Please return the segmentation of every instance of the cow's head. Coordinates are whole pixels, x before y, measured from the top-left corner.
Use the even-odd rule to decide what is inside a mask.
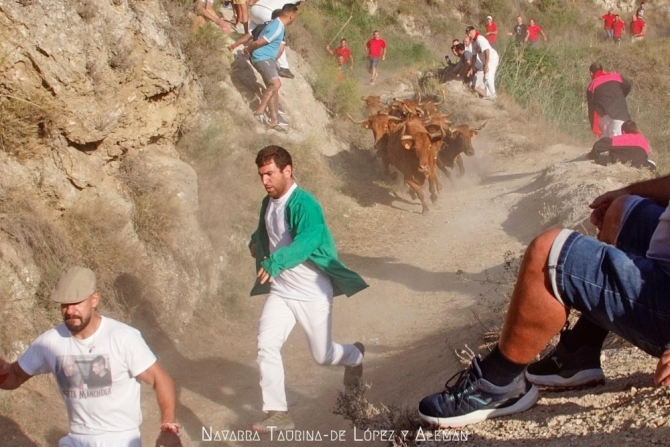
[[[409,150],[414,150],[418,161],[418,170],[425,174],[429,173],[431,166],[434,166],[435,158],[435,152],[431,137],[421,123],[418,120],[414,122],[410,121],[403,127],[401,134],[401,144],[404,149]]]
[[[350,115],[347,115],[354,124],[360,124],[364,128],[372,130],[374,141],[375,146],[384,135],[390,133],[393,129],[396,123],[400,121],[400,119],[396,117],[386,114],[378,113],[370,116],[368,119],[359,121],[354,120]]]
[[[486,124],[485,122],[484,124],[477,128],[471,128],[467,125],[460,125],[451,131],[451,135],[449,137],[449,145],[459,151],[457,152],[463,152],[468,156],[472,156],[476,153],[472,144],[472,139],[477,135],[479,130],[483,129]]]

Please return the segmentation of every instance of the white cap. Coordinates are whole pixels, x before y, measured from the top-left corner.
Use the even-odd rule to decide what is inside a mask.
[[[490,15],[489,14],[486,18],[487,20],[490,19],[492,20],[492,16]]]

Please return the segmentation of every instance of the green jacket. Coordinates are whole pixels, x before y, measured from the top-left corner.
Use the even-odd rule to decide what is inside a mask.
[[[282,247],[270,255],[269,240],[265,223],[265,215],[269,202],[269,196],[265,196],[261,207],[258,228],[251,237],[250,245],[255,243],[256,249],[256,272],[262,266],[272,277],[276,277],[281,271],[290,269],[306,261],[310,261],[322,271],[328,275],[332,283],[334,296],[344,294],[351,296],[369,286],[357,273],[346,268],[338,258],[334,239],[326,224],[322,209],[316,199],[309,193],[297,186],[286,204],[285,212],[293,242],[288,246]],[[257,278],[254,286],[250,293],[251,296],[270,293],[270,283],[260,284]]]

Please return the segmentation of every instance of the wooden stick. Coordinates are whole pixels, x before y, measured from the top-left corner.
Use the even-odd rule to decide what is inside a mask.
[[[332,40],[328,43],[328,48],[333,43],[344,29],[348,24],[353,17],[353,12],[345,23],[335,35]]]

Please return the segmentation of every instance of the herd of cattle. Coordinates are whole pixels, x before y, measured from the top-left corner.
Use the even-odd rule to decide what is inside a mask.
[[[458,177],[465,173],[461,153],[471,156],[475,153],[471,140],[485,124],[477,128],[471,128],[467,125],[452,126],[449,115],[443,115],[437,108],[443,103],[428,99],[406,100],[395,99],[389,104],[384,104],[379,96],[363,97],[369,116],[366,120],[357,121],[348,115],[352,122],[372,131],[374,139],[374,147],[382,161],[384,172],[395,181],[398,173],[389,171],[392,164],[403,176],[404,182],[409,186],[412,199],[418,197],[422,205],[422,214],[429,210],[424,197],[423,186],[428,179],[431,202],[435,203],[442,186],[438,177],[436,167],[443,171],[448,179],[453,182],[448,169],[453,169],[456,164],[459,168]]]

